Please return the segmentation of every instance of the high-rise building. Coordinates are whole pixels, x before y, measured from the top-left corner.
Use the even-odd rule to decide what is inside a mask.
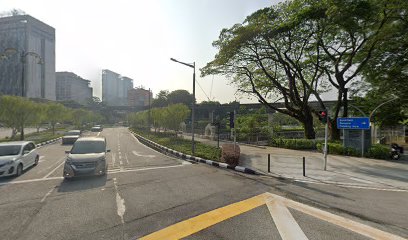
[[[0,94],[23,96],[31,98],[39,98],[52,100],[56,100],[55,59],[55,29],[48,25],[28,15],[17,15],[13,16],[5,17],[0,18],[0,53],[4,53],[0,59]]]
[[[109,70],[105,69],[106,70],[102,70],[102,101],[109,106],[127,106],[127,98],[128,90],[133,88],[133,80],[127,77],[123,77],[119,74]]]
[[[149,104],[149,97],[150,99],[150,104],[152,101],[152,92],[148,90],[141,88],[136,88],[128,90],[128,105],[133,107],[148,106]]]
[[[86,104],[92,98],[93,90],[90,86],[90,81],[86,80],[75,74],[71,72],[56,72],[56,101],[63,101],[72,100],[77,102],[81,104]]]

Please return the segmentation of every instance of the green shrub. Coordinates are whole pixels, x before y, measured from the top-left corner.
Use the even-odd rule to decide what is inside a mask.
[[[390,148],[387,146],[379,144],[375,144],[371,146],[366,155],[366,157],[380,159],[389,159],[390,157]]]
[[[329,142],[328,145],[328,154],[340,155],[353,156],[360,156],[360,154],[356,149],[348,147],[342,147],[344,146],[340,143],[334,142]],[[317,150],[323,152],[324,144],[325,143],[318,143],[317,146]]]
[[[286,139],[278,138],[276,139],[272,139],[269,141],[269,145],[275,147],[279,147],[291,149],[300,150],[312,150],[316,149],[316,144],[319,142],[313,139]]]

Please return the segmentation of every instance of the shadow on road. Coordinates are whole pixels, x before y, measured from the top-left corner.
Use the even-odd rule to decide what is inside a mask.
[[[61,184],[58,188],[58,192],[70,192],[87,190],[95,188],[99,188],[105,186],[107,181],[108,181],[107,176],[107,175],[103,176],[98,176],[84,177],[80,177],[68,180],[64,179]]]

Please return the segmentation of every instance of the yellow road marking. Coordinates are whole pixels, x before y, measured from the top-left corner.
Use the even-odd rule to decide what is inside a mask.
[[[372,239],[385,240],[406,240],[406,239],[396,235],[386,232],[380,230],[375,228],[343,217],[308,206],[304,204],[287,199],[273,194],[268,193],[270,196],[278,201],[280,201],[286,206],[317,218],[324,221],[331,223],[359,234],[363,235]]]
[[[267,194],[263,194],[223,207],[219,208],[190,219],[180,222],[158,231],[141,238],[138,240],[154,240],[158,239],[163,240],[180,239],[188,236],[211,226],[230,218],[251,210],[255,208],[265,204],[265,201],[268,196]]]
[[[402,237],[388,233],[361,223],[315,208],[306,205],[271,193],[264,193],[257,196],[219,208],[184,221],[175,224],[163,229],[140,238],[140,240],[153,240],[162,239],[166,240],[181,239],[228,219],[244,213],[262,205],[266,204],[277,227],[282,239],[307,239],[307,237],[303,232],[287,208],[291,208],[317,218],[320,220],[328,222],[373,239],[384,240],[405,240]]]

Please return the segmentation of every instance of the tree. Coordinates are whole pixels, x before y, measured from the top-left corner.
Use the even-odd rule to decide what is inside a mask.
[[[396,29],[393,25],[407,13],[406,3],[398,0],[328,0],[324,1],[316,0],[295,0],[284,2],[274,6],[260,10],[249,16],[243,24],[236,24],[232,28],[222,30],[219,39],[212,44],[220,49],[214,60],[203,69],[202,75],[215,74],[223,74],[233,77],[233,82],[239,87],[240,91],[254,94],[262,104],[268,105],[268,101],[274,96],[274,100],[280,100],[284,102],[286,110],[272,109],[293,117],[300,121],[304,126],[306,138],[314,138],[313,123],[311,112],[317,115],[317,111],[326,109],[319,93],[333,87],[337,94],[337,103],[332,112],[331,119],[332,138],[339,139],[339,132],[336,125],[336,119],[340,116],[348,116],[348,89],[359,89],[357,82],[364,78],[363,71],[376,51],[383,52],[379,46],[388,44],[392,39],[399,40],[394,34],[389,34],[390,29]],[[311,96],[317,99],[320,105],[319,109],[314,109],[309,106],[308,102]],[[399,30],[400,34],[406,37],[407,32]],[[378,58],[381,63],[385,58]]]
[[[24,140],[24,129],[27,123],[34,120],[33,119],[35,108],[35,104],[31,101],[27,99],[15,96],[2,96],[0,101],[1,117],[2,121],[7,127],[11,127],[13,129],[20,129],[20,140]]]
[[[337,91],[337,103],[333,111],[331,124],[332,134],[332,138],[339,139],[339,132],[336,125],[336,118],[341,115],[345,118],[348,114],[348,101],[347,97],[349,88],[352,92],[361,90],[359,85],[362,81],[358,79],[364,78],[363,70],[369,67],[368,64],[376,51],[381,55],[385,51],[379,47],[385,45],[389,45],[390,41],[396,40],[395,35],[390,33],[390,29],[396,29],[393,27],[397,18],[400,18],[400,14],[408,10],[405,3],[405,9],[401,9],[404,1],[376,0],[346,1],[333,0],[321,3],[319,8],[323,10],[325,14],[315,22],[319,27],[319,48],[325,53],[325,57],[317,64],[320,69],[324,70],[325,76],[331,84]],[[381,66],[385,58],[378,62]],[[402,33],[406,36],[407,32]]]
[[[77,129],[82,129],[84,124],[91,121],[92,119],[93,112],[88,111],[83,109],[76,109],[71,111],[71,115],[72,121]]]
[[[148,111],[140,111],[142,112],[137,112],[129,114],[128,117],[128,121],[130,125],[134,128],[146,128],[148,123]]]
[[[193,102],[193,96],[188,91],[180,89],[181,90],[177,90],[173,91],[167,95],[167,101],[169,105],[172,104],[179,104],[179,103],[183,104],[187,106],[191,106]]]
[[[396,98],[396,100],[384,105],[375,112],[372,120],[381,126],[392,126],[403,123],[408,119],[408,86],[407,82],[408,76],[408,47],[408,1],[397,2],[399,7],[394,8],[395,12],[392,24],[386,25],[383,35],[383,38],[387,40],[387,44],[379,44],[372,52],[372,56],[368,62],[366,67],[362,69],[363,75],[368,84],[367,88],[367,92],[364,96],[358,92],[353,92],[355,104],[362,108],[365,112],[369,113],[378,105],[391,99]],[[393,9],[393,4],[388,7]]]
[[[17,100],[13,97],[9,96],[2,96],[0,99],[0,121],[5,127],[10,128],[12,129],[12,133],[11,138],[14,138],[17,133],[18,128],[15,123],[16,110],[14,106],[14,102]]]
[[[153,108],[151,111],[151,118],[152,124],[155,129],[155,132],[157,132],[157,129],[164,125],[165,124],[163,124],[165,120],[163,116],[163,110],[160,108]]]
[[[177,131],[178,131],[180,127],[180,123],[184,121],[188,116],[190,114],[190,110],[189,109],[186,105],[182,104],[172,104],[165,108],[166,113],[166,117],[165,126],[170,129],[175,131],[177,137]]]
[[[241,93],[247,93],[253,95],[264,105],[276,111],[293,117],[303,124],[306,138],[315,138],[312,113],[317,114],[317,110],[310,107],[308,103],[311,97],[315,97],[323,107],[323,103],[318,92],[325,89],[319,80],[324,71],[314,65],[313,61],[319,61],[320,53],[318,46],[318,29],[311,22],[315,16],[304,16],[303,22],[294,17],[300,9],[296,7],[303,7],[302,12],[309,10],[306,6],[298,6],[304,1],[287,1],[269,8],[262,9],[247,17],[243,24],[235,24],[232,28],[222,30],[218,40],[213,43],[219,50],[214,60],[201,69],[203,77],[210,74],[221,74],[232,78],[232,83],[236,85]],[[274,107],[270,101],[284,101],[285,109]]]
[[[157,107],[166,107],[168,104],[168,99],[169,91],[167,90],[162,90],[157,94],[155,99],[153,99],[152,103],[152,107],[156,108]]]
[[[46,112],[46,108],[47,108],[46,104],[38,103],[37,102],[34,107],[32,124],[37,127],[37,133],[38,133],[42,123],[46,120],[47,117]]]
[[[64,121],[66,118],[68,114],[68,109],[63,106],[62,104],[56,103],[51,103],[47,105],[46,113],[47,119],[50,123],[52,127],[52,131],[54,135],[55,133],[55,127],[56,123]]]
[[[201,101],[203,102],[199,103],[199,105],[204,106],[220,106],[221,104],[220,102],[216,101]]]

